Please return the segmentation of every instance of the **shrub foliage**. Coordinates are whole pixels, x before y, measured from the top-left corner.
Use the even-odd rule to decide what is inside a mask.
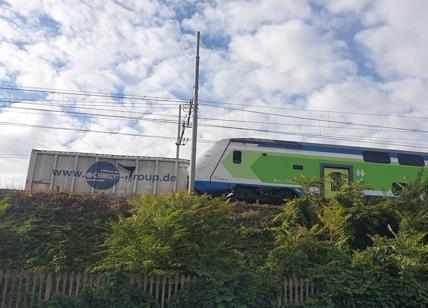
[[[179,193],[157,196],[141,196],[130,201],[102,196],[52,193],[0,193],[0,269],[73,271],[98,270],[116,273],[137,273],[153,275],[189,274],[198,276],[198,283],[187,287],[173,296],[168,304],[172,307],[272,307],[280,289],[282,277],[298,276],[314,280],[319,288],[319,294],[304,305],[311,307],[425,307],[428,303],[428,183],[420,177],[400,192],[398,198],[368,200],[361,192],[365,187],[361,182],[348,186],[333,200],[323,200],[319,193],[319,183],[306,179],[304,196],[288,201],[282,206],[233,204],[221,199]],[[75,306],[83,302],[106,307],[115,307],[126,302],[129,307],[156,305],[115,276],[107,289],[85,291],[82,299],[73,300],[56,296],[51,304],[58,307]]]

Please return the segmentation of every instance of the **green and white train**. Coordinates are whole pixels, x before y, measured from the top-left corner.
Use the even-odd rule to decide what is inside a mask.
[[[368,196],[393,196],[393,192],[403,186],[406,181],[415,179],[419,171],[424,168],[428,159],[428,154],[415,152],[308,143],[260,139],[248,138],[236,138],[222,140],[214,144],[204,155],[199,158],[196,168],[195,190],[199,193],[207,193],[212,195],[233,194],[236,199],[251,202],[255,201],[277,203],[283,199],[303,194],[301,188],[294,180],[298,175],[321,178],[323,195],[326,199],[333,198],[340,190],[343,185],[354,181],[364,181],[370,189],[363,191]]]

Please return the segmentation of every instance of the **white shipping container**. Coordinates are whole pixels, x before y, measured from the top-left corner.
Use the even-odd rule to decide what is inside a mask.
[[[113,155],[53,151],[32,150],[25,188],[27,190],[52,190],[62,192],[95,193],[93,192],[121,195],[150,194],[156,194],[179,191],[187,191],[187,171],[190,161],[182,159],[176,160],[172,158],[145,157],[135,156]]]

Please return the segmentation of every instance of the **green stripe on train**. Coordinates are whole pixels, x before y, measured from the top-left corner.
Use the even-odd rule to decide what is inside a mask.
[[[327,165],[344,165],[352,168],[354,182],[360,180],[366,182],[373,190],[390,190],[392,182],[400,183],[409,180],[414,180],[421,169],[421,167],[399,165],[395,163],[388,164],[368,163],[362,160],[345,158],[310,156],[303,156],[287,154],[268,152],[264,156],[260,151],[242,150],[242,160],[241,164],[233,164],[233,153],[230,153],[222,162],[224,166],[234,178],[253,180],[259,180],[263,183],[280,184],[295,184],[292,180],[295,176],[302,175],[309,177],[320,177],[322,164]],[[304,170],[293,170],[293,165],[302,165]]]

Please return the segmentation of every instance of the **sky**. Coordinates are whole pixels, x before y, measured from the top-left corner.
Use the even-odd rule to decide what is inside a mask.
[[[225,0],[202,1],[174,0],[102,0],[96,1],[60,0],[0,0],[0,188],[23,188],[32,149],[146,156],[175,157],[178,103],[187,103],[192,96],[194,73],[196,30],[201,32],[200,69],[198,155],[219,139],[234,137],[252,137],[411,150],[428,152],[428,112],[424,110],[428,102],[428,37],[427,0],[265,0],[261,1]],[[191,144],[189,140],[181,149],[181,158],[189,158]],[[41,88],[57,90],[41,92],[33,91]],[[190,128],[186,128],[185,136],[190,138]]]

